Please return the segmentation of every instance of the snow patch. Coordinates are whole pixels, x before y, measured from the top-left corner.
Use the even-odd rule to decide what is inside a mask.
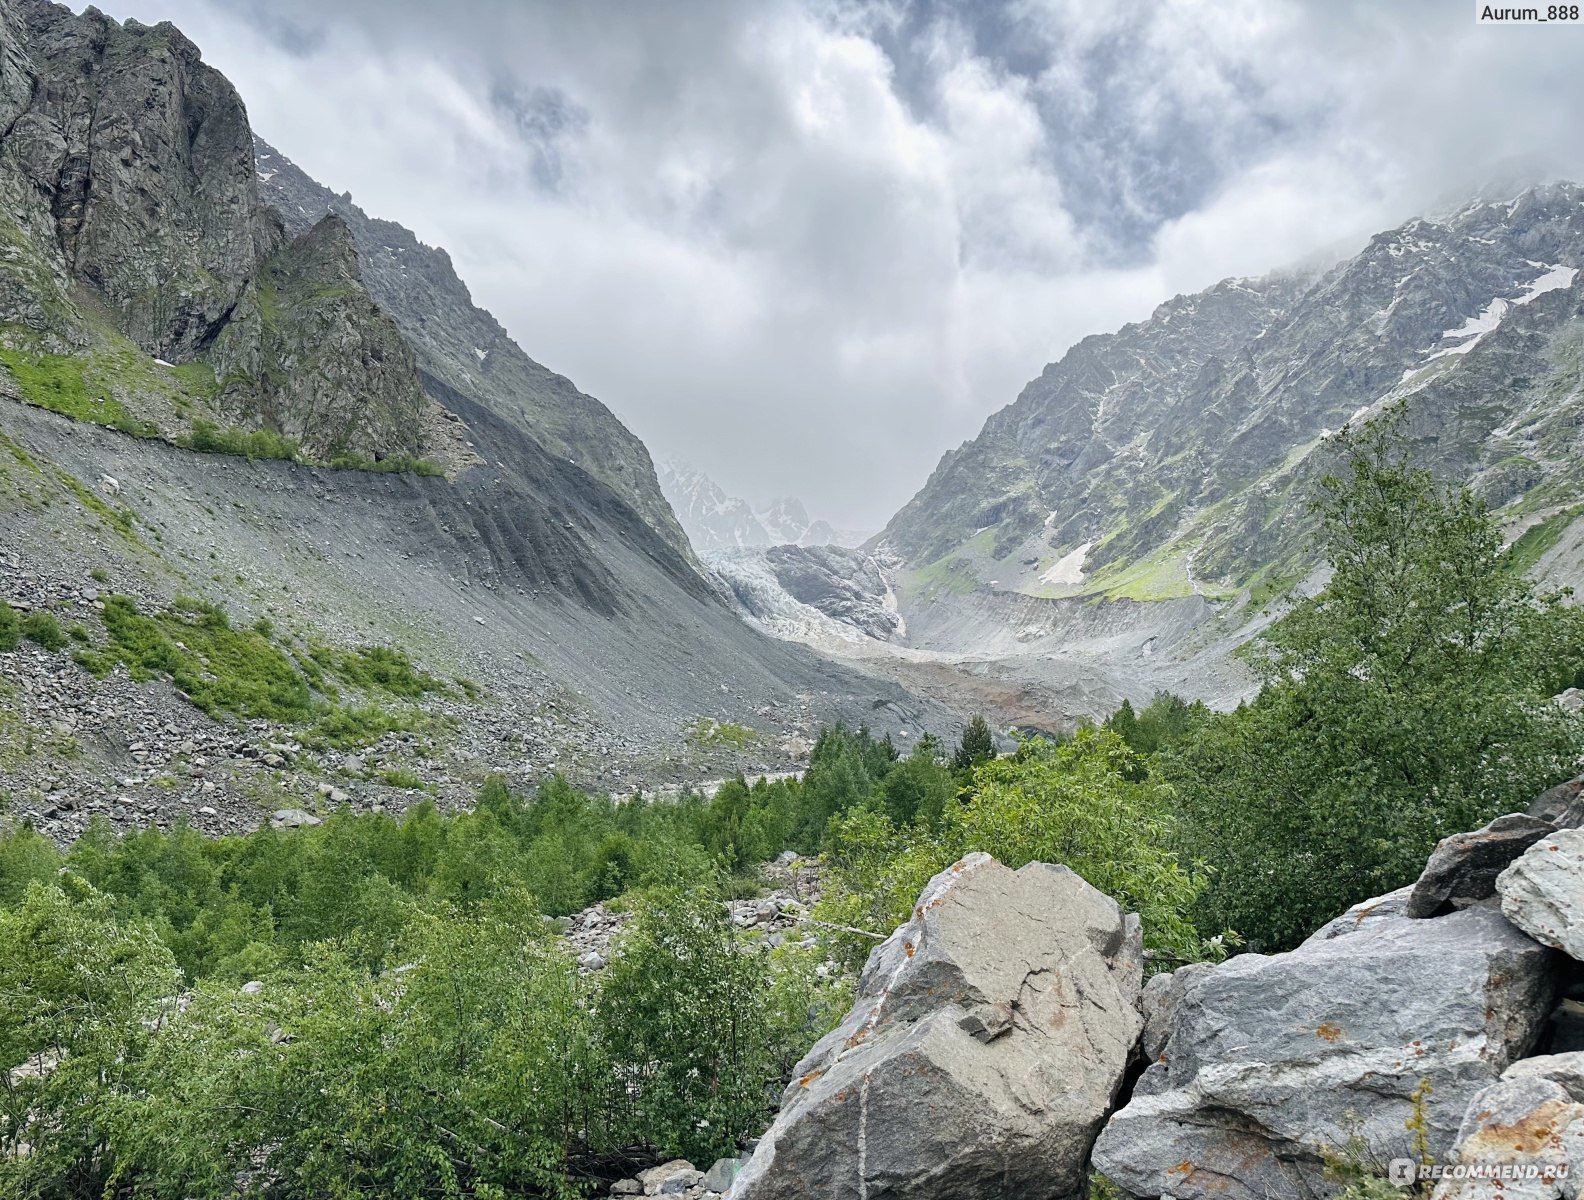
[[[1530,265],[1543,269],[1545,273],[1538,277],[1530,286],[1529,291],[1513,302],[1517,304],[1526,304],[1546,293],[1571,287],[1577,274],[1577,268],[1563,265],[1548,265],[1531,261]]]
[[[1063,586],[1076,586],[1082,584],[1085,578],[1083,567],[1087,555],[1093,546],[1093,542],[1086,542],[1062,557],[1040,576],[1041,582]]]
[[[279,172],[272,170],[260,170],[256,172],[259,181],[267,183]]]
[[[1513,307],[1527,304],[1549,292],[1570,287],[1577,274],[1577,268],[1563,265],[1552,265],[1531,261],[1529,265],[1541,270],[1542,274],[1532,281],[1524,293],[1514,299],[1494,298],[1477,316],[1469,318],[1461,327],[1444,331],[1440,339],[1457,341],[1461,344],[1443,348],[1429,355],[1429,360],[1466,353],[1498,327],[1503,319]]]
[[[473,352],[481,364],[488,358],[488,351],[478,347],[474,347]]]

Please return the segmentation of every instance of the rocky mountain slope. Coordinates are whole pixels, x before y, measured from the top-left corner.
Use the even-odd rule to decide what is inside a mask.
[[[81,15],[40,0],[0,0],[0,485],[0,601],[36,620],[37,638],[0,650],[0,804],[69,839],[97,812],[128,828],[186,818],[212,830],[252,826],[276,809],[407,804],[424,795],[465,804],[491,771],[528,786],[554,772],[610,789],[797,763],[820,724],[840,718],[884,729],[952,720],[944,709],[753,630],[701,573],[659,490],[645,449],[605,408],[527,358],[468,297],[445,255],[344,202],[310,210],[328,194],[265,148],[275,167],[259,170],[242,100],[176,29]]]
[[[1329,269],[1236,280],[1162,304],[1148,320],[1081,341],[986,423],[981,435],[946,455],[921,490],[867,546],[880,573],[844,572],[856,595],[831,617],[841,632],[796,618],[801,601],[778,572],[752,562],[717,563],[753,614],[781,613],[765,627],[880,663],[915,686],[959,689],[1005,720],[1048,728],[1168,689],[1219,703],[1235,703],[1254,683],[1232,652],[1271,621],[1284,594],[1303,585],[1315,568],[1305,501],[1314,480],[1336,462],[1334,433],[1400,405],[1417,457],[1447,478],[1468,482],[1501,513],[1522,566],[1555,585],[1584,583],[1584,507],[1578,500],[1584,456],[1584,188],[1561,183],[1406,224]],[[865,624],[888,608],[898,619],[881,640]]]
[[[351,233],[371,295],[390,316],[415,353],[422,373],[446,388],[472,398],[497,415],[519,426],[551,454],[569,460],[612,489],[675,549],[687,555],[687,541],[661,490],[647,448],[602,403],[527,356],[489,312],[477,307],[444,249],[426,246],[400,224],[369,217],[347,194],[337,195],[309,177],[281,153],[255,137],[256,172],[260,196],[281,214],[288,230],[302,234],[333,213]]]
[[[1442,218],[1417,220],[1375,237],[1362,252],[1324,271],[1231,281],[1163,304],[1148,320],[1078,344],[987,422],[979,437],[946,455],[924,487],[879,536],[915,568],[913,593],[991,586],[1028,595],[1135,599],[1269,597],[1309,569],[1299,499],[1305,482],[1326,462],[1329,435],[1402,399],[1425,457],[1450,476],[1467,481],[1516,522],[1544,523],[1543,548],[1555,547],[1572,524],[1583,447],[1577,437],[1584,306],[1584,189],[1560,183],[1495,203],[1477,202]]]
[[[319,461],[433,458],[440,467],[458,459],[447,439],[424,437],[426,408],[413,357],[368,294],[343,232],[331,225],[291,235],[258,197],[246,113],[235,91],[173,26],[120,25],[93,9],[81,17],[43,0],[8,0],[0,9],[8,56],[0,87],[0,194],[6,203],[0,227],[7,268],[0,286],[0,335],[5,363],[25,399],[77,416],[95,417],[142,435],[190,439],[205,421],[275,434],[275,453],[296,452]]]
[[[839,532],[823,519],[811,519],[800,499],[784,496],[757,510],[742,498],[733,497],[702,472],[684,464],[669,461],[659,467],[660,486],[697,552],[706,555],[713,551],[786,545],[801,546],[854,546],[865,539],[860,535]]]

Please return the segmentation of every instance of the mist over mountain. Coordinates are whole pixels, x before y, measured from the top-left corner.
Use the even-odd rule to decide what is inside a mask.
[[[867,538],[867,534],[838,531],[823,519],[811,519],[801,500],[794,497],[780,497],[756,509],[745,500],[728,495],[718,484],[696,469],[683,463],[665,462],[659,468],[660,485],[695,549],[702,553],[724,549],[763,548],[778,545],[813,546],[856,546]]]

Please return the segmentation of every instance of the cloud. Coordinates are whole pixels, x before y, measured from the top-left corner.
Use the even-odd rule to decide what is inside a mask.
[[[875,529],[920,485],[936,461],[1076,339],[1146,315],[1155,304],[1228,275],[1261,273],[1328,247],[1353,244],[1460,189],[1513,154],[1546,156],[1559,172],[1582,174],[1570,119],[1582,98],[1572,29],[1482,29],[1462,6],[1429,1],[1170,0],[1106,5],[1076,0],[771,0],[483,1],[441,6],[410,0],[116,0],[115,16],[174,20],[240,88],[259,131],[321,181],[449,250],[474,292],[529,352],[603,399],[660,454],[681,454],[751,501],[792,492],[836,524]]]

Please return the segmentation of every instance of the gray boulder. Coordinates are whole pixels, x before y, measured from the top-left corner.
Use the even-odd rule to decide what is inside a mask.
[[[742,1165],[742,1160],[735,1158],[723,1158],[717,1160],[704,1175],[699,1184],[707,1192],[725,1193],[740,1172]]]
[[[678,1194],[699,1183],[703,1175],[687,1160],[677,1159],[638,1172],[637,1181],[641,1186],[645,1195],[671,1195]]]
[[[1573,828],[1584,824],[1584,775],[1547,790],[1535,800],[1527,811],[1528,815],[1549,821],[1559,828]]]
[[[1481,830],[1453,835],[1439,841],[1418,881],[1414,884],[1405,911],[1408,917],[1424,918],[1494,900],[1497,876],[1530,846],[1557,828],[1551,821],[1526,814],[1511,814],[1497,817]]]
[[[320,818],[302,809],[283,809],[273,812],[270,819],[270,825],[277,829],[292,829],[316,826],[322,823]]]
[[[1305,944],[1322,942],[1350,935],[1384,921],[1404,917],[1412,892],[1412,884],[1384,895],[1361,901],[1310,935]]]
[[[858,1000],[846,1019],[799,1064],[778,1116],[730,1191],[731,1200],[845,1200],[884,1196],[891,1200],[980,1200],[1016,1195],[1022,1200],[1053,1200],[1084,1195],[1089,1148],[1117,1093],[1142,1023],[1137,1009],[1143,976],[1138,924],[1067,868],[1033,863],[1015,872],[983,854],[972,854],[936,877],[922,893],[912,919],[873,952],[860,980]]]
[[[1141,1001],[1144,1024],[1141,1040],[1141,1052],[1147,1062],[1159,1061],[1164,1054],[1175,1018],[1177,1007],[1189,982],[1203,973],[1214,968],[1209,964],[1199,963],[1185,965],[1170,973],[1160,973],[1150,978],[1144,986]]]
[[[1422,1078],[1435,1088],[1427,1114],[1432,1153],[1445,1155],[1470,1097],[1532,1048],[1554,991],[1553,956],[1488,908],[1472,908],[1431,921],[1395,917],[1364,920],[1345,935],[1310,941],[1292,952],[1271,956],[1247,954],[1191,977],[1182,990],[1162,1059],[1147,1069],[1128,1104],[1110,1119],[1095,1148],[1094,1166],[1131,1195],[1275,1200],[1326,1193],[1323,1159],[1358,1135],[1383,1162],[1409,1150],[1404,1121],[1414,1112],[1411,1095]]]
[[[1575,960],[1584,961],[1584,829],[1565,829],[1536,842],[1498,877],[1497,886],[1501,899],[1501,910],[1508,920],[1541,943],[1562,950]]]
[[[1560,1085],[1574,1101],[1584,1102],[1584,1052],[1570,1052],[1543,1055],[1522,1059],[1510,1066],[1502,1075],[1502,1080],[1512,1080],[1525,1078],[1541,1078]]]

